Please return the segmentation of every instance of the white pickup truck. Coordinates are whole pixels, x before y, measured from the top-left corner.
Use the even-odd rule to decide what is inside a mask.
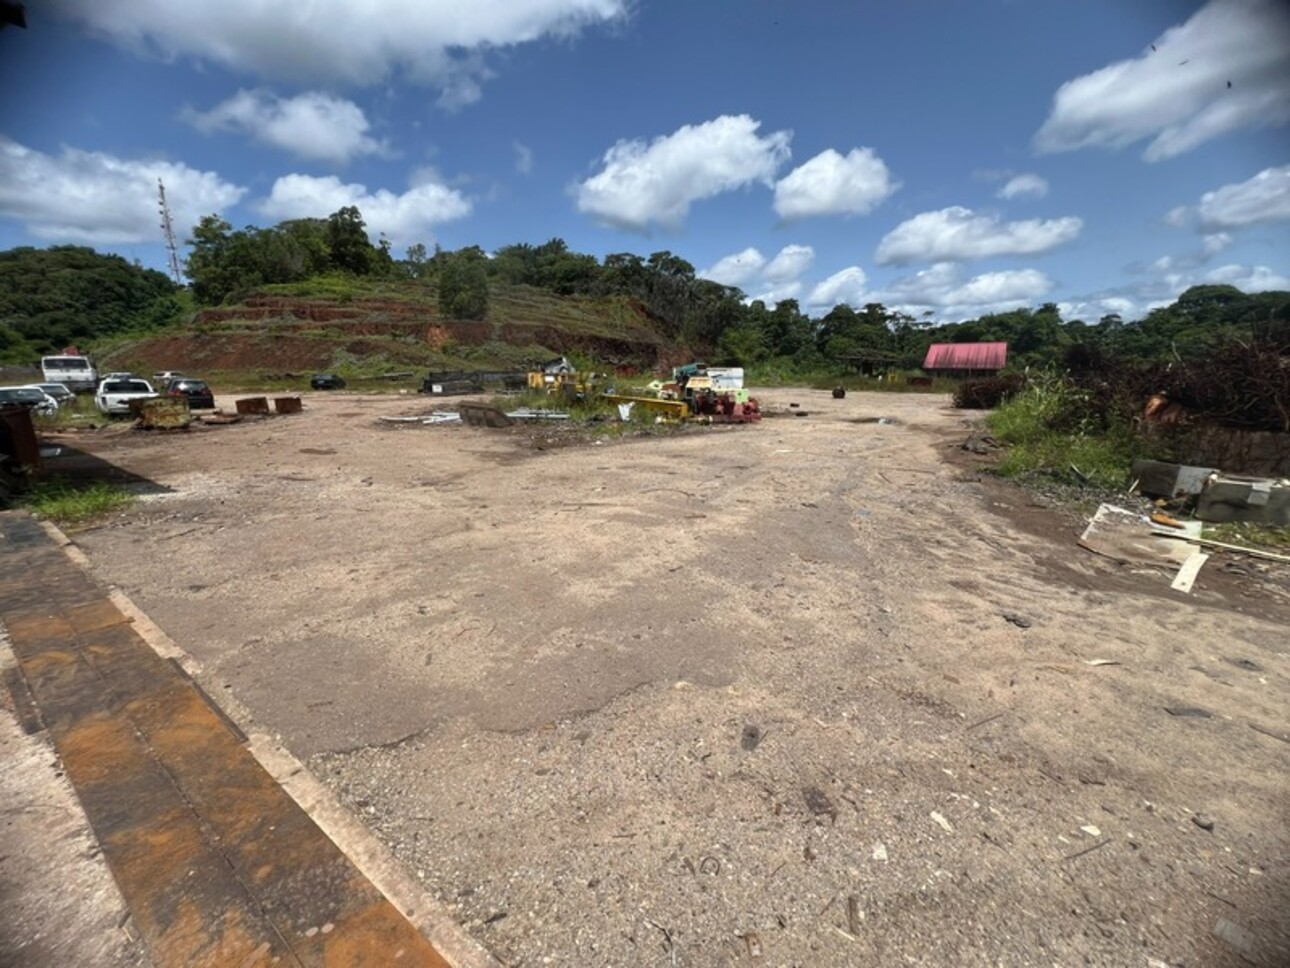
[[[65,384],[73,392],[94,390],[99,381],[96,371],[91,361],[85,356],[74,355],[44,356],[41,361],[44,382]]]
[[[122,415],[130,413],[130,402],[134,400],[146,399],[158,396],[151,385],[144,379],[127,374],[110,374],[99,384],[95,398],[96,407],[103,413],[109,415]]]

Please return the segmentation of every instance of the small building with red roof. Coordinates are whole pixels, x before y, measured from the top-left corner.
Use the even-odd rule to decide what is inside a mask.
[[[937,376],[960,377],[993,376],[1006,367],[1008,343],[1004,341],[994,342],[938,343],[930,345],[921,368],[928,373]]]

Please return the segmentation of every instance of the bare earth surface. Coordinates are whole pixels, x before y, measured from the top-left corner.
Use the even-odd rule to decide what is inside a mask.
[[[379,424],[376,416],[426,409],[417,398],[310,395],[304,415],[164,436],[126,430],[72,441],[168,489],[78,539],[102,579],[118,585],[204,666],[203,686],[242,717],[277,734],[506,965],[1281,965],[1290,962],[1290,568],[1214,556],[1191,597],[1170,591],[1168,572],[1125,567],[1076,547],[1080,524],[950,458],[968,427],[939,397],[778,390],[760,394],[764,407],[799,402],[810,416],[593,445],[536,449],[531,433]]]

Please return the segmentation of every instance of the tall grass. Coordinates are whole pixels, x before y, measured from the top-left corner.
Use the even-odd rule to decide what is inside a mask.
[[[1003,404],[986,418],[988,425],[997,438],[1011,445],[997,470],[1005,476],[1015,477],[1039,473],[1062,480],[1112,488],[1122,487],[1126,482],[1131,463],[1141,447],[1128,421],[1116,415],[1097,416],[1089,391],[1074,387],[1059,377],[1037,377],[1024,390]]]
[[[50,416],[33,415],[33,420],[37,429],[53,431],[104,423],[108,420],[107,416],[99,412],[95,404],[93,394],[81,393],[61,405],[56,413]]]

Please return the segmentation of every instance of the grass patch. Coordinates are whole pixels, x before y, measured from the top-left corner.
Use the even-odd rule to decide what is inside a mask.
[[[1140,447],[1128,425],[1116,422],[1104,425],[1089,417],[1087,392],[1070,386],[1060,379],[1041,380],[1035,382],[990,414],[986,421],[994,435],[1011,446],[996,470],[1006,478],[1040,474],[1071,483],[1089,483],[1108,489],[1120,488],[1125,484],[1132,460],[1139,455]]]
[[[1204,537],[1232,544],[1290,554],[1290,527],[1275,527],[1243,522],[1227,522],[1205,526]]]
[[[131,504],[135,497],[118,485],[105,482],[96,482],[80,485],[61,480],[39,483],[21,498],[21,505],[39,517],[45,518],[60,526],[83,526]]]
[[[84,393],[76,395],[74,399],[63,404],[54,416],[33,416],[33,422],[38,430],[55,431],[97,425],[107,422],[108,418],[97,409],[93,394]]]

